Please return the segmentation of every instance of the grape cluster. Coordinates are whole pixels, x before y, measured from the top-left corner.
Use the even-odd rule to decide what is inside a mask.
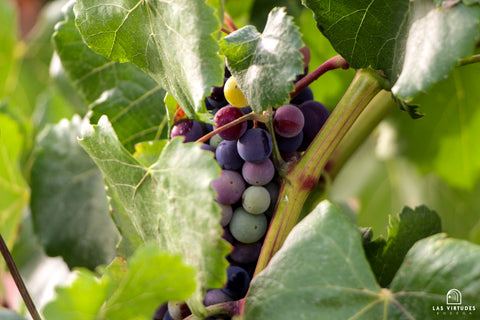
[[[205,306],[241,299],[246,295],[262,246],[264,237],[278,197],[279,187],[277,174],[272,155],[275,141],[283,159],[287,161],[300,157],[302,152],[306,150],[329,116],[328,109],[321,103],[313,100],[312,90],[307,86],[286,105],[276,108],[273,115],[273,138],[262,123],[255,123],[249,120],[242,122],[220,132],[202,145],[203,149],[213,152],[216,160],[222,169],[220,177],[211,184],[216,193],[216,201],[221,209],[221,225],[224,231],[223,238],[233,246],[233,250],[227,258],[231,265],[227,270],[227,282],[222,288],[208,290],[204,302]],[[183,119],[174,124],[170,137],[183,136],[186,142],[196,141],[208,132],[221,127],[247,114],[252,112],[247,100],[226,68],[224,83],[223,87],[212,87],[210,95],[204,100],[207,108],[214,116],[214,126],[189,119]],[[186,305],[179,305],[169,302],[168,307],[164,307],[156,319],[182,319],[189,311],[185,312]],[[302,48],[305,60],[304,71],[295,81],[299,81],[308,71],[309,51]]]

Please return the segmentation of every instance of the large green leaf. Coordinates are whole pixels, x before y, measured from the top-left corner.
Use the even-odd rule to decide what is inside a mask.
[[[70,267],[81,266],[92,268],[110,262],[116,254],[115,247],[119,239],[117,230],[109,215],[108,206],[102,174],[88,155],[79,145],[77,139],[83,121],[78,117],[74,117],[71,122],[67,120],[63,120],[55,126],[50,126],[40,133],[31,174],[31,207],[35,231],[47,254],[52,256],[61,255]]]
[[[480,7],[476,6],[468,7],[462,3],[449,8],[439,9],[430,0],[412,1],[409,25],[409,31],[404,50],[405,54],[402,70],[392,89],[392,93],[404,100],[408,100],[430,88],[434,83],[442,80],[449,74],[460,58],[468,56],[472,54],[480,34],[479,22],[480,18]]]
[[[469,242],[446,238],[444,235],[436,235],[418,242],[409,252],[391,284],[391,289],[394,293],[393,305],[389,309],[389,319],[405,319],[405,314],[410,314],[412,319],[419,319],[426,320],[452,317],[456,319],[480,319],[480,312],[478,305],[480,297],[480,247]],[[470,310],[462,311],[451,311],[459,305],[447,305],[448,294],[451,289],[457,289],[462,294],[461,306],[470,306]],[[442,310],[436,308],[441,306]]]
[[[419,320],[439,319],[434,307],[443,305],[446,311],[446,297],[449,290],[456,287],[464,296],[463,305],[475,305],[480,299],[480,247],[464,241],[448,239],[443,235],[436,235],[417,242],[407,254],[404,261],[392,282],[391,289],[381,289],[377,284],[362,250],[361,239],[357,229],[341,212],[339,208],[325,201],[295,227],[290,234],[282,247],[272,259],[267,267],[254,278],[245,303],[244,318],[249,320],[288,319],[322,319],[327,320],[350,319],[361,320],[381,319],[398,320],[402,319]],[[480,312],[478,309],[470,314],[464,315],[460,312],[456,319],[477,319]]]
[[[405,207],[400,214],[398,218],[391,216],[388,228],[388,239],[382,237],[375,240],[364,245],[367,257],[376,276],[377,280],[382,287],[387,287],[390,283],[398,269],[402,263],[407,252],[413,245],[417,241],[437,233],[441,232],[441,225],[440,218],[436,212],[430,210],[424,206],[418,206],[413,211],[410,207]]]
[[[4,239],[8,247],[12,247],[16,238],[18,227],[29,198],[29,190],[20,170],[20,158],[23,146],[24,138],[20,131],[19,125],[6,115],[0,113],[0,204],[0,233]]]
[[[266,269],[254,278],[246,301],[244,313],[247,320],[288,319],[382,319],[383,305],[380,300],[382,292],[375,280],[363,252],[359,233],[354,225],[342,213],[339,208],[325,201],[299,223],[290,233],[283,246],[272,259]]]
[[[0,0],[0,18],[2,22],[0,25],[0,42],[2,45],[0,48],[0,98],[4,98],[7,86],[6,85],[11,70],[14,66],[15,54],[15,47],[17,44],[18,38],[17,21],[14,8],[11,2],[7,0]]]
[[[225,277],[227,246],[221,238],[222,230],[220,223],[220,209],[214,200],[216,194],[209,184],[218,177],[220,170],[211,153],[201,149],[199,144],[192,143],[184,144],[180,138],[174,139],[164,147],[156,162],[146,168],[121,146],[107,118],[103,117],[96,126],[86,127],[81,143],[103,172],[109,186],[115,197],[117,205],[121,206],[121,215],[115,217],[118,227],[129,231],[122,233],[132,247],[122,247],[128,251],[123,253],[128,255],[145,241],[156,241],[161,247],[169,252],[182,255],[186,263],[195,267],[198,271],[197,281],[199,285],[196,294],[189,302],[196,312],[201,312],[203,295],[207,288],[219,287],[223,285]]]
[[[283,8],[274,8],[270,13],[264,30],[261,35],[252,25],[237,30],[221,40],[222,53],[226,56],[228,67],[254,111],[260,113],[270,106],[280,106],[287,103],[290,99],[289,94],[293,89],[293,81],[297,75],[303,73],[302,55],[298,50],[302,45],[301,36],[291,17],[287,16]]]
[[[471,55],[480,33],[477,22],[480,18],[480,8],[476,6],[467,7],[462,3],[439,9],[432,0],[410,1],[406,0],[382,1],[361,0],[361,1],[344,0],[329,2],[317,0],[303,0],[304,4],[314,11],[318,27],[329,39],[335,49],[355,68],[372,68],[384,71],[393,86],[392,92],[402,100],[409,100],[447,76],[460,58]]]
[[[377,1],[365,0],[342,0],[336,1],[302,0],[303,4],[314,12],[319,30],[329,39],[335,50],[347,60],[352,68],[366,68],[370,66],[375,69],[382,70],[391,78],[396,79],[395,75],[401,68],[403,61],[404,42],[407,33],[404,27],[408,20],[409,0],[381,0]]]
[[[169,300],[185,300],[195,289],[195,273],[193,269],[184,265],[178,257],[173,257],[159,250],[158,246],[148,245],[138,249],[125,266],[120,261],[116,260],[106,270],[103,276],[99,279],[93,272],[86,270],[79,270],[76,274],[76,278],[70,286],[57,288],[57,298],[44,307],[44,314],[47,320],[84,320],[105,319],[146,320],[151,319],[156,307]]]
[[[133,64],[113,62],[91,50],[82,40],[81,36],[76,27],[73,14],[73,2],[64,8],[65,14],[65,20],[58,24],[54,36],[57,51],[65,71],[77,89],[88,103],[92,103],[91,107],[92,111],[91,120],[96,123],[101,116],[105,114],[109,117],[121,141],[130,151],[134,151],[134,144],[138,142],[167,137],[167,127],[165,123],[165,106],[163,102],[165,91],[149,76]]]
[[[477,80],[480,69],[479,65],[470,65],[456,69],[449,78],[436,85],[425,94],[420,95],[414,102],[420,104],[427,115],[419,121],[412,121],[406,117],[397,116],[390,119],[397,129],[396,141],[401,153],[417,164],[423,173],[436,172],[451,185],[471,191],[477,184],[480,178],[480,122],[480,84]]]
[[[132,62],[151,76],[176,99],[189,117],[195,117],[195,112],[206,110],[202,98],[208,94],[212,85],[221,85],[223,77],[222,62],[218,53],[218,44],[214,37],[219,29],[219,22],[214,9],[210,7],[202,0],[157,1],[121,0],[110,1],[86,0],[78,0],[74,6],[77,25],[86,43],[99,54],[118,62]]]

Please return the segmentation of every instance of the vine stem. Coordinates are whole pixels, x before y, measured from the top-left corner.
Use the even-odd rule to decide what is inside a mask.
[[[206,311],[205,315],[201,316],[196,316],[198,315],[193,314],[185,318],[184,320],[201,320],[207,317],[218,315],[227,315],[231,317],[237,316],[241,314],[245,302],[245,298],[238,300],[234,301],[230,301],[216,304],[206,307]]]
[[[466,65],[480,62],[480,54],[478,54],[470,57],[466,58],[460,60],[457,65],[459,66],[463,66]]]
[[[224,14],[224,22],[227,27],[231,30],[234,31],[238,30],[238,28],[233,20],[229,14],[225,13]]]
[[[296,224],[300,215],[302,207],[311,191],[315,188],[322,173],[330,157],[359,116],[373,98],[381,91],[383,80],[376,74],[367,70],[359,70],[345,94],[334,110],[321,130],[302,157],[288,172],[282,184],[274,215],[265,239],[255,272],[256,275],[265,268],[273,256],[281,247],[287,236]]]
[[[33,320],[42,320],[28,291],[18,269],[10,252],[4,240],[2,235],[0,233],[0,250],[10,272],[25,304]]]
[[[295,83],[295,90],[290,93],[290,99],[292,99],[296,96],[307,87],[314,81],[316,80],[322,75],[328,71],[341,68],[344,69],[349,69],[349,64],[342,56],[338,55],[331,58],[323,63],[318,67],[314,70],[306,75],[302,79]]]

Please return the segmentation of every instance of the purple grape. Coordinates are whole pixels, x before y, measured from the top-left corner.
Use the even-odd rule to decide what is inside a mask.
[[[237,150],[237,141],[235,140],[231,141],[227,140],[223,140],[217,147],[215,153],[216,159],[220,165],[223,169],[232,170],[239,170],[243,166],[244,160],[240,156]]]
[[[305,120],[303,131],[304,136],[302,144],[299,149],[301,151],[305,151],[325,123],[329,116],[329,112],[325,105],[319,102],[311,100],[303,103],[298,107],[302,112],[304,116]]]
[[[276,136],[276,141],[280,152],[285,153],[290,153],[295,151],[299,148],[302,143],[303,139],[303,132],[302,130],[299,134],[293,137],[287,138],[277,135]]]
[[[223,227],[227,226],[231,219],[233,214],[233,210],[231,206],[232,205],[227,205],[220,203],[218,203],[221,209],[221,219],[220,223],[222,227]]]
[[[168,307],[167,303],[165,303],[161,305],[155,310],[155,312],[153,316],[153,320],[163,320],[166,312],[168,311]]]
[[[270,155],[272,153],[273,147],[272,139],[270,135],[266,130],[258,128],[254,128],[247,130],[245,134],[238,140],[237,147],[238,152],[241,158],[249,162],[258,163],[263,161],[267,159]]]
[[[182,119],[175,123],[171,131],[171,138],[178,136],[185,136],[185,142],[190,142],[195,141],[203,136],[203,130],[200,123],[198,121],[191,119]]]
[[[225,204],[233,204],[240,200],[243,192],[246,186],[244,181],[242,177],[238,172],[229,170],[222,170],[221,175],[218,179],[212,181],[211,186],[216,190],[217,194],[216,200],[220,203]]]
[[[213,289],[208,291],[207,290],[204,301],[204,305],[207,306],[229,301],[233,301],[233,298],[220,289]]]
[[[234,238],[228,227],[223,227],[223,229],[222,238],[228,242],[233,245],[235,239]]]
[[[275,208],[277,201],[279,195],[280,187],[276,182],[271,182],[264,186],[266,188],[270,195],[271,201],[269,208],[265,213],[266,215],[270,215],[271,216]]]
[[[164,315],[164,316],[162,320],[174,320],[172,316],[170,314],[168,310],[167,310],[165,314]]]
[[[273,124],[275,132],[279,135],[286,138],[290,138],[296,136],[302,131],[305,121],[303,113],[298,109],[300,108],[290,105],[285,105],[278,108],[275,113],[273,119]]]
[[[244,114],[240,109],[229,105],[222,108],[215,114],[214,121],[218,125],[213,127],[216,129],[233,121],[243,116]],[[247,122],[243,121],[245,122],[240,123],[217,134],[223,139],[226,140],[235,140],[239,138],[244,134],[247,129]]]
[[[262,246],[262,241],[258,241],[253,243],[247,244],[238,241],[234,241],[233,245],[234,247],[233,251],[231,252],[229,257],[235,262],[241,264],[245,264],[252,263],[258,260]]]
[[[259,163],[245,162],[242,167],[242,175],[245,181],[251,185],[264,185],[270,182],[273,178],[275,173],[275,169],[273,163],[268,157],[267,159]]]
[[[227,268],[227,282],[225,286],[221,290],[231,297],[235,300],[242,298],[246,295],[250,284],[250,277],[246,271],[242,268],[237,266],[231,266]]]
[[[208,144],[204,143],[201,145],[201,149],[215,153],[215,148],[212,146]]]
[[[301,91],[298,95],[291,100],[290,103],[294,105],[299,105],[307,101],[313,100],[314,98],[313,91],[308,87],[305,88],[305,89]]]

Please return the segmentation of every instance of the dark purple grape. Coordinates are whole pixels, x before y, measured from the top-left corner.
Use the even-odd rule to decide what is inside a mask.
[[[303,47],[298,50],[302,53],[303,59],[303,67],[306,68],[308,67],[311,59],[311,54],[309,49],[305,44]]]
[[[314,98],[312,90],[308,87],[305,88],[305,89],[301,91],[298,95],[291,100],[290,103],[294,105],[299,105],[307,101],[313,100]]]
[[[224,78],[228,78],[227,79],[231,77],[232,75],[230,71],[227,67],[228,66],[225,66],[224,73]]]
[[[242,176],[246,182],[252,185],[264,185],[270,182],[273,178],[275,173],[275,169],[273,163],[268,157],[267,159],[259,163],[245,162],[242,167]]]
[[[231,141],[227,140],[223,140],[217,147],[215,153],[216,159],[217,161],[223,169],[232,170],[238,170],[242,168],[244,161],[240,156],[237,150],[237,141],[235,140]]]
[[[304,72],[302,74],[298,74],[295,79],[294,82],[295,83],[297,82],[306,76],[309,72],[309,68],[307,65],[304,69]]]
[[[204,143],[201,145],[201,149],[215,153],[215,148],[212,146],[208,144]]]
[[[221,175],[218,179],[212,181],[211,186],[216,190],[217,194],[216,200],[220,203],[225,204],[233,204],[241,199],[242,194],[246,187],[245,182],[242,177],[238,172],[229,170],[222,170]]]
[[[290,138],[296,136],[302,131],[305,121],[303,113],[298,109],[300,108],[290,105],[285,105],[278,108],[275,113],[273,119],[273,124],[275,132],[279,135],[286,138]]]
[[[234,241],[233,245],[234,247],[233,251],[229,254],[230,259],[237,263],[241,264],[245,264],[252,263],[258,260],[262,246],[262,241],[258,241],[253,243],[247,244],[238,241]]]
[[[229,301],[233,301],[232,297],[225,293],[223,290],[219,289],[214,289],[207,291],[207,292],[205,296],[204,305],[207,306]]]
[[[227,124],[243,116],[244,114],[240,109],[229,105],[222,108],[215,114],[214,121],[217,125],[213,127],[216,129],[222,126]],[[245,121],[225,130],[217,134],[223,139],[226,140],[235,140],[239,138],[244,134],[247,129],[247,124]]]
[[[231,219],[233,214],[233,210],[231,206],[232,205],[227,205],[220,203],[218,203],[218,204],[221,209],[221,219],[220,223],[222,227],[223,227],[227,226]]]
[[[234,238],[230,231],[230,230],[228,227],[224,227],[223,229],[222,238],[228,242],[233,245],[234,242]]]
[[[168,310],[167,310],[165,314],[164,315],[164,316],[162,320],[174,320],[172,316],[170,314]]]
[[[233,300],[237,300],[244,297],[248,290],[250,282],[250,277],[246,271],[242,268],[237,266],[231,266],[227,268],[227,282],[225,286],[221,290],[225,292],[225,293],[233,298]]]
[[[302,103],[299,108],[302,112],[304,116],[305,120],[303,131],[304,136],[302,144],[299,149],[299,151],[304,151],[308,147],[329,117],[329,112],[325,105],[316,101],[313,100]]]
[[[293,137],[287,138],[277,135],[276,134],[276,139],[279,150],[283,153],[290,153],[295,151],[299,148],[302,143],[303,139],[303,132],[302,130],[299,134]]]
[[[253,128],[248,130],[238,141],[237,146],[238,153],[244,160],[249,162],[258,163],[263,161],[269,157],[272,152],[273,147],[272,139],[270,135],[266,130],[258,128]]]
[[[190,142],[195,141],[203,136],[203,130],[200,123],[198,121],[191,119],[182,119],[175,123],[171,131],[171,138],[178,136],[185,136],[185,142]]]
[[[270,195],[271,201],[269,208],[265,213],[267,215],[271,216],[275,208],[277,201],[279,195],[280,187],[276,182],[271,182],[264,186],[266,188]]]
[[[168,307],[167,303],[165,303],[161,305],[155,310],[155,312],[153,316],[153,320],[163,320],[166,312],[168,311]]]

